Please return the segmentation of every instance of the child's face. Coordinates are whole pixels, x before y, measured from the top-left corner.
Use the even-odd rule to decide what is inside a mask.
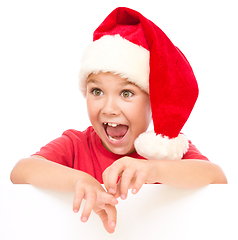
[[[150,100],[148,94],[144,92],[138,87],[117,75],[113,75],[112,73],[101,73],[97,74],[92,74],[88,77],[87,84],[87,94],[86,98],[89,117],[93,127],[107,149],[116,154],[124,155],[134,151],[134,141],[141,133],[146,131],[150,123],[151,119]]]

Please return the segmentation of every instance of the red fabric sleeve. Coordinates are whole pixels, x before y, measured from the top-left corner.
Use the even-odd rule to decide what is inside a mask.
[[[39,155],[49,160],[62,165],[73,168],[74,156],[74,147],[72,142],[70,138],[66,135],[62,135],[62,136],[52,141],[45,146],[40,149],[41,150],[32,155]]]
[[[189,143],[189,148],[188,150],[184,155],[182,159],[193,159],[204,160],[209,161],[209,159],[200,153],[198,149],[195,147],[196,146],[192,144],[190,140]]]

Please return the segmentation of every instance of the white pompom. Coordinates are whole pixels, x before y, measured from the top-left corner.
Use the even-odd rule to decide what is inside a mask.
[[[176,160],[181,159],[183,155],[187,152],[189,145],[187,137],[183,134],[179,134],[178,137],[170,139],[168,137],[160,135],[160,134],[157,135],[153,132],[147,132],[140,134],[138,138],[136,139],[134,143],[137,153],[142,156],[148,159],[163,159]]]

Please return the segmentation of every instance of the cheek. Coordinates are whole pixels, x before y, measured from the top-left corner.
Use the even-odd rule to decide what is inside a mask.
[[[144,108],[146,113],[150,120],[152,116],[151,107],[150,98],[146,96],[144,103],[143,109]]]
[[[141,120],[139,121],[143,122],[144,127],[147,129],[151,121],[152,117],[150,102],[147,98],[145,100],[140,103],[137,111],[138,115],[136,116]]]
[[[147,119],[148,125],[149,125],[152,119],[152,114],[150,102],[148,102],[150,103],[146,105],[145,108]]]
[[[146,99],[142,99],[142,100],[137,102],[133,105],[132,105],[128,108],[127,109],[127,116],[131,116],[130,117],[131,124],[140,128],[143,130],[147,129],[151,121],[151,111],[150,102]]]
[[[95,103],[94,105],[92,100],[91,102],[91,100],[87,98],[86,100],[87,106],[87,108],[88,116],[91,122],[93,122],[95,120],[96,116],[96,112]]]
[[[140,100],[138,103],[138,107],[140,111],[147,115],[150,115],[151,111],[150,99],[149,98],[147,95],[144,95]]]

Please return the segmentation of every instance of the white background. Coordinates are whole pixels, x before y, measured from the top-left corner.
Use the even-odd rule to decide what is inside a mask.
[[[9,177],[11,169],[20,158],[27,157],[35,152],[48,142],[61,135],[63,131],[72,128],[83,131],[90,124],[85,106],[85,101],[78,90],[78,75],[81,54],[84,49],[92,40],[92,33],[96,28],[113,9],[119,6],[124,6],[132,8],[138,11],[158,25],[183,52],[191,64],[197,78],[200,89],[200,96],[192,114],[183,130],[201,152],[223,168],[230,182],[237,181],[236,172],[237,160],[237,138],[238,132],[236,124],[238,119],[237,102],[238,104],[237,89],[238,72],[237,68],[238,44],[237,23],[237,1],[203,0],[198,1],[184,0],[150,0],[144,1],[122,0],[118,1],[100,0],[83,1],[79,0],[43,0],[39,1],[25,0],[1,0],[0,5],[0,167],[0,183],[10,183]]]
[[[193,189],[180,189],[158,184],[145,184],[136,196],[129,192],[126,201],[119,199],[119,203],[117,206],[117,226],[114,234],[108,234],[103,227],[102,223],[96,213],[91,213],[88,223],[82,223],[80,219],[82,208],[79,213],[75,214],[72,210],[73,193],[66,193],[50,191],[41,189],[28,185],[0,185],[0,224],[1,228],[0,235],[0,240],[49,240],[53,239],[62,240],[68,239],[73,240],[77,240],[81,239],[86,240],[98,239],[109,240],[129,240],[133,239],[140,240],[148,239],[153,240],[214,240],[238,240],[237,221],[233,218],[238,215],[238,207],[237,209],[238,196],[232,184],[226,185],[212,185],[201,188]]]

